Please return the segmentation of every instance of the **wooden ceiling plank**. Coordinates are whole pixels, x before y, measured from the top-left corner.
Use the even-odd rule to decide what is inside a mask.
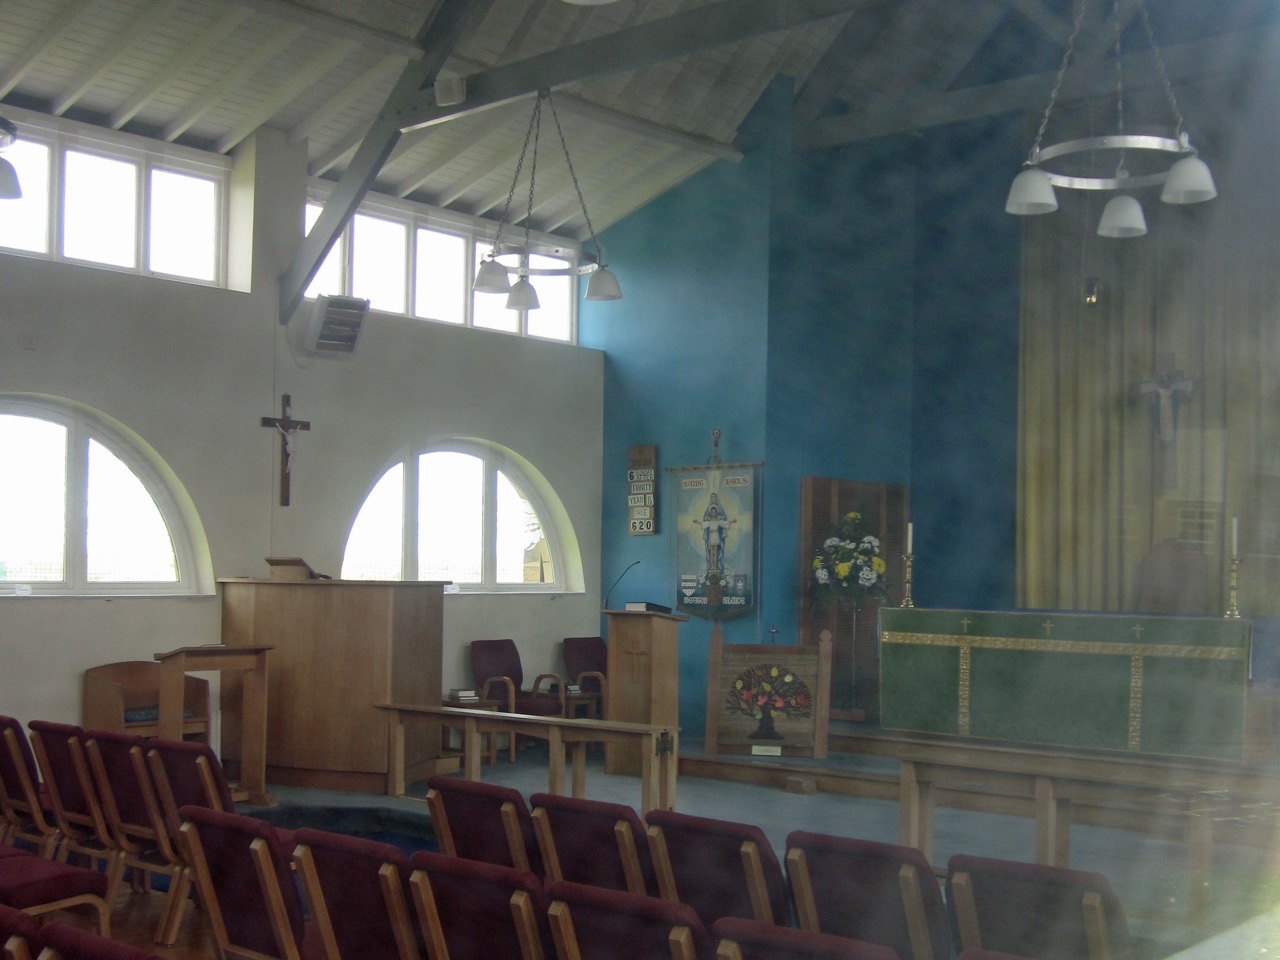
[[[555,50],[468,77],[468,97],[462,105],[438,107],[431,91],[425,91],[395,114],[402,130],[444,121],[453,117],[532,95],[539,89],[551,89],[587,78],[634,69],[774,31],[792,28],[820,19],[844,13],[864,0],[716,0],[703,6]]]
[[[880,47],[883,38],[890,28],[892,12],[901,6],[900,0],[868,0],[862,8],[850,14],[802,85],[794,105],[794,115],[798,121],[806,122],[817,118],[827,111],[842,89],[853,66],[869,56]]]
[[[258,14],[269,13],[280,19],[300,24],[310,31],[317,32],[338,40],[354,40],[364,47],[380,50],[404,59],[416,59],[422,56],[422,48],[408,37],[372,27],[358,20],[334,15],[292,0],[224,0],[224,2],[238,6]]]
[[[166,19],[182,0],[166,0],[143,10],[118,37],[113,38],[102,56],[50,105],[49,112],[55,116],[61,116],[127,55],[132,47],[141,41],[154,29],[155,25]]]
[[[161,71],[156,75],[128,101],[115,111],[108,120],[108,125],[113,129],[119,130],[132,119],[155,97],[189,69],[191,64],[199,59],[239,25],[250,16],[250,11],[245,8],[232,8],[227,10],[208,28],[199,32],[184,50],[172,57]]]
[[[293,43],[306,32],[306,28],[299,23],[291,23],[271,33],[270,39],[258,46],[250,56],[240,61],[235,70],[226,71],[218,82],[206,88],[203,94],[181,114],[169,122],[160,135],[163,140],[171,143],[188,130],[206,113],[222,100],[227,93],[243,84],[265,63]]]
[[[278,88],[251,114],[247,116],[216,142],[215,151],[221,154],[227,153],[306,89],[311,86],[350,55],[361,48],[354,40],[333,41],[325,52],[309,60],[306,69],[291,76],[288,82]]]
[[[416,174],[397,185],[394,192],[401,198],[405,198],[419,189],[440,170],[480,144],[486,138],[494,132],[502,121],[494,117],[493,122],[475,124],[469,134],[453,143],[448,151],[434,153],[431,158],[429,168],[424,168]],[[437,203],[442,207],[448,204]]]
[[[599,105],[573,94],[558,93],[554,96],[557,108],[584,118],[610,126],[623,132],[640,135],[648,139],[670,144],[686,150],[705,154],[714,159],[741,162],[743,153],[733,146],[711,138],[685,132],[677,128],[638,118],[622,111]]]
[[[31,44],[25,55],[10,67],[6,74],[0,77],[0,99],[9,94],[60,39],[77,18],[96,2],[96,0],[77,0],[66,6],[56,18]]]
[[[379,115],[348,165],[316,222],[298,247],[289,265],[279,278],[279,322],[286,325],[301,303],[304,292],[334,243],[354,214],[401,134],[401,127],[392,117],[433,82],[461,37],[486,14],[493,0],[473,0],[467,3],[442,3],[424,21],[416,39],[423,52],[422,57],[407,64]]]
[[[370,123],[355,129],[319,157],[309,162],[308,167],[309,176],[319,177],[328,172],[346,157],[354,153],[369,134],[374,124]]]
[[[316,128],[341,112],[381,83],[393,70],[402,71],[406,62],[403,56],[396,54],[387,54],[375,65],[362,73],[355,81],[347,84],[288,132],[289,143],[297,143],[309,137]]]

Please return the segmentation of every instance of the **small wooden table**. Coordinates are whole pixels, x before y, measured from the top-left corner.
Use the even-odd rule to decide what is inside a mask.
[[[276,801],[266,792],[267,656],[271,646],[239,647],[212,645],[181,648],[154,655],[162,667],[159,696],[159,735],[165,739],[182,740],[185,674],[189,672],[230,670],[243,672],[241,718],[240,786],[251,803],[260,806],[273,806]]]

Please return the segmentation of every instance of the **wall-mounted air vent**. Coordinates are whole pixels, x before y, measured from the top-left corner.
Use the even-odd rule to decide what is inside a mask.
[[[342,296],[321,296],[316,301],[306,320],[301,336],[300,346],[303,353],[314,356],[345,357],[353,354],[357,346],[370,305],[368,300]]]

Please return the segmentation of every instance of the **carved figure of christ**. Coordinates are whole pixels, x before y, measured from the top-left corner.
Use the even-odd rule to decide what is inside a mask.
[[[1156,402],[1154,410],[1154,428],[1158,444],[1157,475],[1160,489],[1172,489],[1176,484],[1176,416],[1177,398],[1181,395],[1190,395],[1196,382],[1180,370],[1175,370],[1174,355],[1169,352],[1157,355],[1155,378],[1136,384],[1136,390],[1141,395],[1155,394]]]
[[[311,421],[294,420],[291,415],[291,394],[282,394],[281,417],[261,417],[261,426],[273,428],[280,433],[280,452],[281,458],[280,481],[280,506],[289,506],[291,489],[290,483],[291,473],[291,441],[298,431],[310,431]]]

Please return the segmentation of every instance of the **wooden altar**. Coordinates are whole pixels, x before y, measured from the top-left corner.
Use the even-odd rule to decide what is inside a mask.
[[[267,717],[266,758],[268,780],[287,785],[381,793],[386,784],[389,728],[387,716],[374,705],[387,702],[438,706],[441,701],[443,583],[439,582],[222,579],[222,639],[227,648],[271,646],[267,671],[270,694]],[[422,719],[406,729],[407,777],[416,781],[436,770],[440,749],[438,724]],[[233,767],[242,755],[239,702],[244,686],[229,676],[222,686],[223,752]]]
[[[885,608],[881,609],[881,725],[887,729],[1157,755],[1237,759],[1243,755],[1251,623],[1241,619],[1048,612],[992,612]]]

